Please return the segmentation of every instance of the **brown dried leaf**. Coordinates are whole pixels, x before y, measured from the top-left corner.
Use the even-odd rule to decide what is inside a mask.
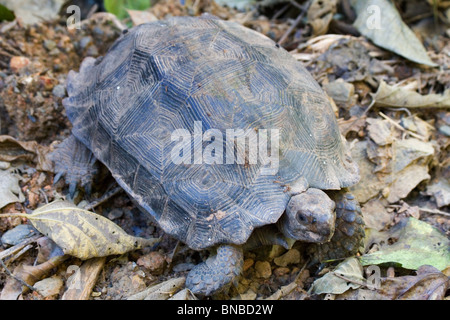
[[[434,94],[422,95],[415,91],[408,89],[409,88],[391,86],[387,84],[382,80],[373,98],[375,101],[375,105],[381,106],[394,107],[419,108],[450,108],[450,90],[446,90],[443,94]]]
[[[13,272],[14,276],[22,280],[29,285],[33,285],[51,272],[51,271],[65,260],[67,259],[67,256],[57,256],[41,264],[35,266],[25,265],[20,265],[15,268]],[[0,296],[0,300],[16,300],[19,296],[21,294],[27,290],[28,288],[15,279],[10,277],[4,287]]]
[[[52,171],[53,165],[49,159],[48,160],[46,156],[50,150],[49,147],[43,146],[39,144],[35,141],[26,141],[28,142],[19,141],[14,138],[10,136],[4,135],[0,135],[0,161],[12,162],[15,161],[28,161],[36,163],[36,169],[44,171]]]
[[[96,258],[90,259],[84,262],[81,267],[76,269],[75,273],[68,279],[67,289],[62,297],[62,300],[88,300],[97,281],[98,276],[103,268],[105,261],[105,256],[100,258]]]
[[[443,300],[446,292],[450,287],[450,281],[448,277],[432,266],[425,265],[418,268],[416,276],[404,276],[392,278],[381,278],[380,288],[376,290],[359,289],[351,292],[347,292],[339,296],[338,299],[377,300]]]
[[[308,10],[307,14],[307,18],[308,24],[310,24],[313,30],[313,35],[315,36],[324,34],[328,31],[329,25],[336,11],[337,0],[314,0],[311,4]]]
[[[26,199],[22,192],[18,183],[18,178],[10,172],[6,171],[0,170],[0,208],[2,208],[8,204],[15,202],[22,202]]]

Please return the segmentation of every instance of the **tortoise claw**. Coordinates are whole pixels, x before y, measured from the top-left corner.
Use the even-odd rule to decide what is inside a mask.
[[[95,158],[89,149],[80,142],[74,137],[74,136],[70,136],[61,143],[49,156],[55,165],[55,175],[53,184],[56,184],[64,175],[66,184],[69,184],[69,197],[73,199],[78,186],[84,187],[87,194],[91,194],[93,176],[97,173],[98,169]]]

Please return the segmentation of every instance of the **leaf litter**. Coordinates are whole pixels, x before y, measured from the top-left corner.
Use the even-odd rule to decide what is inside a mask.
[[[213,2],[181,3],[175,0],[161,0],[146,10],[127,10],[128,19],[120,20],[104,12],[83,16],[82,29],[72,33],[62,26],[67,18],[25,26],[18,21],[0,23],[0,30],[7,40],[0,42],[0,135],[0,168],[4,174],[0,178],[6,203],[0,211],[6,215],[0,221],[1,234],[27,221],[42,233],[0,250],[0,258],[13,276],[2,277],[1,299],[44,299],[39,291],[50,295],[45,299],[128,299],[141,292],[149,299],[197,299],[187,290],[183,290],[184,279],[190,268],[208,257],[206,252],[195,252],[164,235],[158,227],[144,217],[124,193],[115,193],[90,207],[95,213],[59,200],[68,190],[62,181],[52,185],[53,167],[46,157],[55,144],[69,134],[70,125],[63,114],[64,82],[69,70],[78,68],[84,56],[102,56],[121,32],[124,25],[135,25],[172,15],[198,15],[205,12],[246,25],[281,43],[293,56],[302,61],[332,99],[342,134],[360,168],[361,182],[351,190],[360,202],[367,228],[366,246],[357,257],[327,265],[318,276],[306,267],[304,244],[295,243],[292,248],[301,255],[295,262],[280,265],[276,262],[289,252],[279,246],[245,252],[244,274],[225,299],[444,299],[449,286],[448,238],[450,234],[448,148],[450,144],[450,119],[449,106],[450,72],[448,15],[439,0],[435,6],[419,1],[406,2],[370,1],[237,1],[226,7]],[[393,42],[387,33],[368,28],[364,23],[370,4],[389,14],[380,16],[382,26],[389,25],[398,36]],[[94,189],[93,200],[107,195],[113,182],[109,175],[103,173]],[[136,239],[151,239],[149,245],[137,250],[134,246]],[[38,248],[39,265],[32,267],[35,257],[31,248]],[[56,292],[60,283],[54,269],[67,287]],[[263,265],[270,268],[265,274],[255,269]],[[440,29],[426,27],[431,19]],[[87,198],[79,191],[76,202]],[[124,247],[116,244],[118,239],[127,243]],[[370,274],[377,266],[382,273]],[[371,285],[374,278],[379,280],[375,288]],[[101,216],[111,216],[113,222]]]

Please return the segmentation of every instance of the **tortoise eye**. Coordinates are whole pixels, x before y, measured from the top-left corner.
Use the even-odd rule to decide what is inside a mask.
[[[297,220],[302,223],[303,223],[307,222],[307,218],[299,211],[297,214]]]

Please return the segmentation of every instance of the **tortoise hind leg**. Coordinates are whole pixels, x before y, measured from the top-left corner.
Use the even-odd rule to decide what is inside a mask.
[[[206,261],[194,267],[189,273],[186,279],[186,287],[195,294],[203,296],[209,296],[229,289],[232,284],[237,284],[237,281],[242,271],[243,265],[243,251],[241,247],[230,245],[222,245],[217,248],[217,254],[209,257]]]
[[[332,192],[331,191],[330,196],[336,203],[336,225],[334,234],[330,241],[322,244],[313,244],[308,247],[308,252],[311,260],[310,265],[331,260],[341,259],[356,255],[362,243],[364,236],[364,222],[362,216],[360,205],[353,195],[345,190]]]
[[[93,176],[97,173],[98,169],[95,157],[89,149],[72,135],[71,135],[58,145],[54,151],[49,156],[54,163],[55,167],[55,174],[54,183],[56,183],[63,175],[67,184],[69,184],[69,194],[72,199],[78,185],[85,188],[85,192],[89,194],[91,189]]]

